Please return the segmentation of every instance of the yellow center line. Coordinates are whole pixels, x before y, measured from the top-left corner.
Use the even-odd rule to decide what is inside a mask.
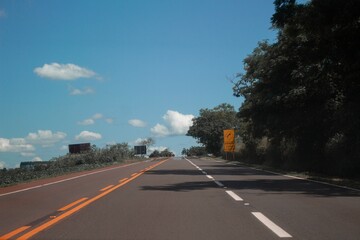
[[[78,211],[92,203],[107,195],[115,190],[128,183],[135,179],[144,173],[145,172],[141,173],[138,173],[130,178],[107,190],[75,207],[66,212],[65,212],[56,218],[50,220],[19,237],[17,240],[26,240],[37,234],[42,231],[50,227],[65,218],[68,217]],[[167,161],[168,160],[164,160],[160,162],[151,166],[153,168]]]
[[[22,232],[31,227],[32,226],[25,226],[18,228],[7,234],[2,236],[0,236],[0,240],[6,240]]]
[[[114,186],[115,185],[110,185],[106,187],[101,189],[100,191],[105,191]]]
[[[65,211],[81,202],[82,202],[88,199],[89,198],[84,197],[86,198],[82,198],[67,205],[59,209],[58,211]]]
[[[124,178],[120,180],[119,179],[119,183],[120,183],[128,179],[129,178]]]

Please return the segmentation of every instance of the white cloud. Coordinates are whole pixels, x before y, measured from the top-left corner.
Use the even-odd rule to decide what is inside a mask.
[[[69,89],[70,91],[70,95],[86,95],[95,93],[95,90],[89,87],[86,87],[82,89],[71,88]]]
[[[150,147],[149,146],[148,151],[150,154],[156,150],[160,152],[165,151],[163,150],[167,149],[167,147],[161,146],[158,146],[154,147]]]
[[[103,118],[103,114],[99,113],[94,114],[91,118],[89,118],[78,122],[79,125],[91,125],[95,124],[95,120],[101,119]],[[109,123],[109,121],[112,121],[112,119],[110,118],[106,119],[105,121]]]
[[[63,151],[68,150],[68,145],[64,145],[60,147],[60,151],[61,149]]]
[[[104,120],[109,124],[111,124],[115,121],[111,118],[108,118]]]
[[[88,78],[97,77],[97,74],[93,71],[70,63],[66,64],[53,63],[49,64],[45,64],[41,67],[34,68],[34,72],[41,77],[57,80],[74,80],[80,78]]]
[[[40,157],[36,157],[32,159],[32,162],[39,162],[43,161]]]
[[[54,132],[54,133],[50,130],[38,130],[37,133],[29,133],[27,137],[26,138],[26,142],[36,145],[40,145],[43,147],[48,147],[53,145],[58,142],[63,140],[67,135],[66,133],[62,132]]]
[[[86,125],[84,126],[88,125],[92,125],[96,122],[94,120],[90,118],[91,119],[86,119],[77,123],[80,125]]]
[[[97,113],[93,115],[92,118],[93,119],[99,119],[103,118],[103,114],[99,113]]]
[[[1,161],[0,162],[0,169],[2,169],[6,168],[6,166],[5,162]]]
[[[35,151],[35,147],[32,145],[26,142],[27,141],[23,138],[14,138],[12,139],[0,138],[0,152],[21,152],[25,153],[26,152],[30,152]]]
[[[141,128],[146,126],[146,122],[143,121],[138,119],[132,119],[127,122],[134,127],[141,127]]]
[[[160,137],[164,137],[170,135],[170,133],[169,129],[165,126],[160,124],[157,124],[152,128],[149,130],[156,136]]]
[[[74,138],[77,140],[83,140],[85,141],[98,140],[102,138],[101,134],[93,132],[87,131],[82,131],[82,132]]]
[[[193,120],[194,116],[190,114],[188,115],[183,114],[176,111],[168,110],[166,114],[163,117],[164,121],[165,121],[167,126],[157,123],[152,129],[151,127],[151,132],[157,136],[162,137],[172,135],[184,135],[186,134],[193,123],[192,118]]]

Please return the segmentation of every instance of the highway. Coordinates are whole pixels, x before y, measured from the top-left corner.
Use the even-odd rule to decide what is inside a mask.
[[[255,169],[215,159],[170,158],[170,159],[148,161],[125,165],[55,180],[51,180],[34,186],[24,185],[17,188],[0,188],[0,239],[72,239],[111,239],[158,240],[195,239],[199,240],[240,239],[248,240],[257,239],[312,239],[316,240],[347,239],[360,239],[360,191],[295,178]]]

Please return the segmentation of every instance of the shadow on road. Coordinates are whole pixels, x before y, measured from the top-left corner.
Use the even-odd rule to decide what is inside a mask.
[[[205,171],[223,184],[229,189],[238,190],[252,191],[257,194],[305,194],[322,197],[360,197],[360,192],[358,191],[303,180],[287,178],[283,176],[241,167],[232,168],[220,166],[216,166],[221,168],[206,169]],[[203,190],[213,188],[220,188],[212,181],[190,181],[160,186],[142,186],[141,190],[150,191],[148,190],[182,192],[198,190]],[[198,170],[153,170],[148,172],[145,174],[162,175],[204,175]],[[230,175],[230,177],[224,177]]]

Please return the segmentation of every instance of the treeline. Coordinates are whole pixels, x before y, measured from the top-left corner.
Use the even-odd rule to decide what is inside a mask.
[[[165,157],[172,157],[176,155],[172,152],[168,150],[170,149],[166,149],[162,151],[160,151],[156,150],[152,152],[149,156],[150,158]]]
[[[264,162],[281,167],[312,171],[351,177],[360,176],[360,20],[360,1],[356,0],[314,0],[304,4],[298,4],[293,0],[275,0],[275,13],[271,19],[273,28],[278,30],[277,42],[271,43],[266,41],[259,43],[258,47],[244,60],[245,73],[239,75],[234,87],[234,94],[245,98],[238,115],[241,122],[240,132],[246,147],[243,156],[250,161]],[[265,142],[263,146],[259,147],[260,142]]]
[[[22,168],[8,169],[4,169],[0,170],[0,186],[4,186],[36,179],[57,176],[67,173],[93,169],[108,165],[111,165],[115,163],[120,163],[126,160],[135,158],[134,152],[127,143],[122,143],[120,144],[110,145],[103,148],[98,148],[93,145],[91,150],[80,154],[69,154],[51,159],[50,161],[45,164],[40,165],[36,165],[32,168],[26,169]]]
[[[274,0],[275,12],[271,20],[272,26],[278,33],[276,41],[272,43],[266,41],[260,42],[253,52],[244,59],[244,73],[237,75],[233,82],[234,95],[244,99],[238,113],[230,104],[222,104],[212,109],[201,109],[199,116],[193,119],[193,125],[186,134],[195,138],[205,147],[207,152],[218,156],[221,155],[224,129],[235,129],[237,137],[236,155],[238,159],[252,163],[269,165],[289,170],[306,171],[346,177],[360,177],[360,8],[360,0],[312,0],[305,4],[297,4],[295,0]]]
[[[189,148],[183,148],[182,152],[181,153],[182,155],[191,156],[198,156],[198,157],[207,155],[208,152],[207,151],[205,147],[199,146],[193,146]]]

